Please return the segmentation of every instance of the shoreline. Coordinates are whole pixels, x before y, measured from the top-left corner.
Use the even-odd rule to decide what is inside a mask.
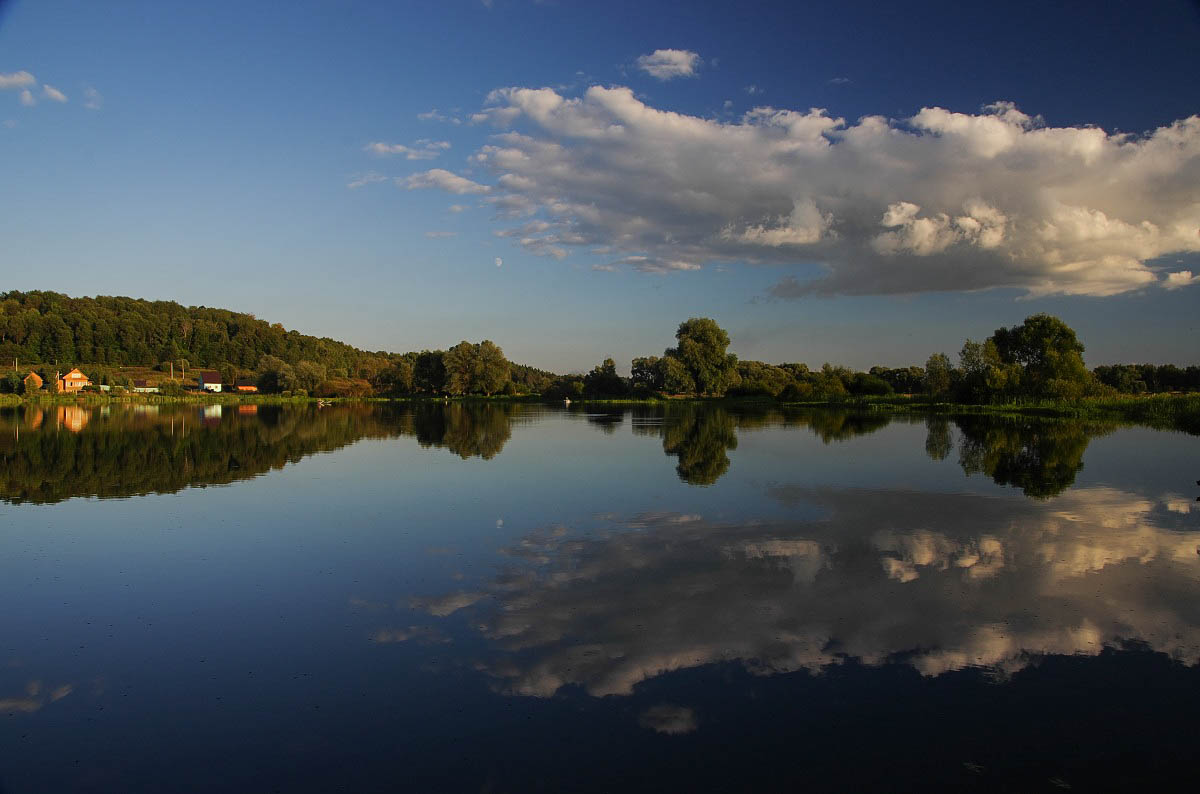
[[[1170,429],[1200,435],[1200,392],[1155,395],[1088,398],[1072,402],[1039,401],[1018,403],[970,404],[936,401],[917,396],[866,397],[832,401],[782,402],[770,397],[707,397],[581,398],[570,403],[575,406],[635,406],[642,405],[707,404],[736,408],[758,408],[832,410],[920,415],[1001,415],[1069,419],[1096,419],[1120,421],[1160,429]],[[68,395],[0,395],[0,407],[31,405],[193,404],[198,405],[229,404],[281,405],[407,402],[412,403],[512,403],[554,405],[563,401],[545,399],[537,395],[457,396],[334,397],[326,398],[273,395],[207,394],[170,395],[140,394],[115,395],[88,393]]]

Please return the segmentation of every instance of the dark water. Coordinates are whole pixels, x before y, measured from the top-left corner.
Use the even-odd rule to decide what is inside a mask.
[[[1200,709],[1200,438],[1103,424],[964,417],[928,420],[817,412],[738,412],[695,406],[588,413],[527,407],[426,404],[318,408],[26,409],[0,415],[0,792],[831,790],[1121,790],[1192,786]]]

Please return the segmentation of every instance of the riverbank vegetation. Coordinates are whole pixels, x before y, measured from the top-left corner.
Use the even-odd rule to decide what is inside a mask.
[[[984,341],[965,340],[954,361],[944,351],[930,355],[924,366],[874,367],[864,372],[829,363],[813,369],[803,362],[773,363],[740,359],[729,351],[729,334],[710,318],[690,318],[679,325],[674,345],[659,355],[634,357],[626,378],[609,357],[586,373],[561,375],[508,361],[502,349],[491,340],[463,341],[447,349],[397,353],[364,351],[334,340],[309,336],[233,311],[117,297],[74,298],[50,292],[0,293],[0,360],[13,362],[11,369],[0,369],[0,401],[49,397],[59,374],[77,365],[104,394],[84,393],[83,399],[129,399],[135,383],[159,390],[135,399],[202,401],[228,400],[195,393],[194,371],[215,370],[225,384],[252,384],[260,393],[251,399],[430,397],[620,401],[679,399],[762,400],[787,404],[855,404],[874,410],[1022,412],[1064,416],[1100,416],[1178,427],[1200,424],[1197,399],[1166,396],[1164,392],[1200,392],[1200,367],[1150,364],[1107,365],[1088,370],[1083,361],[1084,346],[1070,327],[1051,315],[1036,314],[1014,327],[998,329]],[[48,387],[28,395],[25,377],[35,371]]]

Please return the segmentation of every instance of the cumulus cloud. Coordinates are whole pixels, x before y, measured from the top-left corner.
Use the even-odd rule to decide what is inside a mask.
[[[67,96],[61,91],[55,87],[48,84],[43,84],[43,95],[49,99],[57,102],[64,103],[68,101]]]
[[[379,156],[402,155],[409,160],[426,160],[435,158],[452,146],[446,141],[436,141],[423,139],[417,141],[410,146],[401,144],[380,142],[373,142],[366,145],[363,150]]]
[[[488,199],[500,219],[544,220],[554,248],[608,246],[631,266],[654,273],[730,262],[806,266],[784,278],[771,292],[775,297],[792,298],[815,294],[880,294],[1009,287],[1031,294],[1111,295],[1152,286],[1183,286],[1184,276],[1161,273],[1160,256],[1200,251],[1200,115],[1187,118],[1137,137],[1090,127],[1053,127],[1007,103],[995,103],[971,114],[930,107],[899,121],[872,115],[851,123],[819,109],[797,110],[757,107],[734,120],[707,119],[651,107],[625,87],[593,87],[575,98],[550,89],[506,88],[493,91],[473,121],[501,128],[470,159],[496,178]],[[527,248],[539,245],[527,234],[519,238]]]
[[[398,178],[396,183],[410,189],[420,189],[437,188],[457,195],[470,194],[484,194],[490,191],[489,186],[483,185],[443,169],[431,169],[431,170],[411,175],[406,178]]]
[[[664,81],[682,77],[694,77],[701,62],[699,55],[693,51],[672,49],[659,49],[650,54],[640,56],[636,61],[636,67],[657,79]]]
[[[1164,286],[1169,289],[1175,289],[1200,282],[1200,275],[1193,275],[1190,270],[1183,270],[1181,271],[1169,273],[1166,278]]]
[[[22,105],[30,108],[36,104],[36,100],[30,89],[25,89],[20,92],[19,96],[19,100]]]
[[[0,73],[0,90],[19,88],[26,88],[36,84],[36,78],[30,73],[24,70],[12,73]]]

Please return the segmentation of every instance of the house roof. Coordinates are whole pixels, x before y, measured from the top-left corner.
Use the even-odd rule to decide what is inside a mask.
[[[134,380],[132,385],[136,388],[146,388],[149,386],[149,382],[143,379],[141,380]]]
[[[88,380],[87,376],[83,373],[77,368],[74,368],[63,376],[63,379],[79,379]]]
[[[219,372],[208,370],[202,370],[198,372],[198,379],[201,384],[221,384],[222,380]]]
[[[249,386],[257,387],[257,380],[254,378],[245,377],[247,378],[238,378],[235,385],[239,387],[251,387]]]
[[[41,376],[36,373],[31,371],[27,376],[23,379],[27,381],[32,379],[38,383],[38,384],[42,384],[44,382]]]

